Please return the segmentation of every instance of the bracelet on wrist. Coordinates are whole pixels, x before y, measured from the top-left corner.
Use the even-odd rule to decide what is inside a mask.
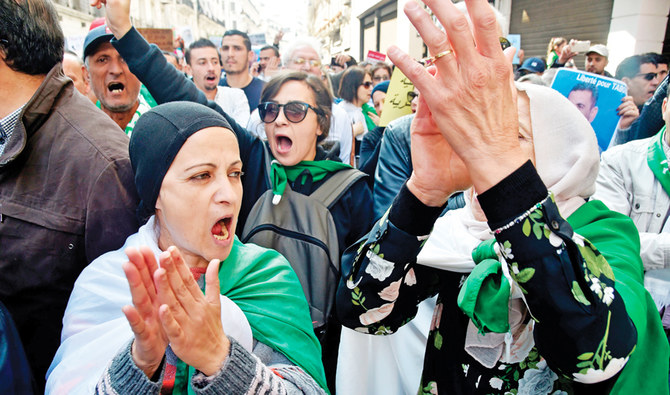
[[[515,225],[519,224],[528,217],[529,217],[531,213],[540,208],[544,205],[551,196],[551,191],[542,201],[537,203],[520,215],[513,220],[506,224],[494,230],[493,233],[497,235]]]

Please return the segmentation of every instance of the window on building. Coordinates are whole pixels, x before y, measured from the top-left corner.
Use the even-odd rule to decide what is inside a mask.
[[[360,59],[364,59],[369,50],[384,52],[385,54],[387,48],[396,41],[397,33],[397,2],[391,1],[383,4],[364,15],[360,18],[361,28],[361,48]]]

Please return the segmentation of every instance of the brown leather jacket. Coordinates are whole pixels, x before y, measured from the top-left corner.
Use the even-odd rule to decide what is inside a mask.
[[[138,202],[128,152],[128,138],[112,120],[76,91],[70,79],[64,76],[61,64],[56,64],[26,105],[0,159],[0,299],[8,308],[14,318],[39,388],[43,388],[45,373],[59,345],[63,314],[75,280],[84,267],[99,255],[122,246],[126,237],[138,229],[135,211]]]

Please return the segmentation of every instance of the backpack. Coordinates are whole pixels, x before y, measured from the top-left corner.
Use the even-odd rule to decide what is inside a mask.
[[[354,168],[341,170],[334,174],[308,196],[291,190],[288,184],[279,203],[273,204],[273,190],[267,190],[252,207],[245,224],[241,239],[242,243],[252,243],[278,251],[288,260],[298,277],[310,307],[310,312],[315,333],[322,340],[333,307],[336,290],[340,279],[340,261],[337,231],[330,209],[355,182],[366,175]]]

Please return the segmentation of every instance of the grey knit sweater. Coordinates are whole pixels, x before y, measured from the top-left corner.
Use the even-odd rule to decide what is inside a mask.
[[[230,352],[221,369],[215,375],[207,376],[200,372],[196,372],[191,381],[191,385],[196,394],[325,394],[314,379],[297,366],[292,363],[281,353],[254,339],[253,353],[249,352],[230,337]],[[96,386],[96,394],[159,394],[163,379],[164,363],[161,367],[160,376],[155,382],[146,376],[143,371],[136,366],[132,358],[131,351],[132,340],[114,357]]]

